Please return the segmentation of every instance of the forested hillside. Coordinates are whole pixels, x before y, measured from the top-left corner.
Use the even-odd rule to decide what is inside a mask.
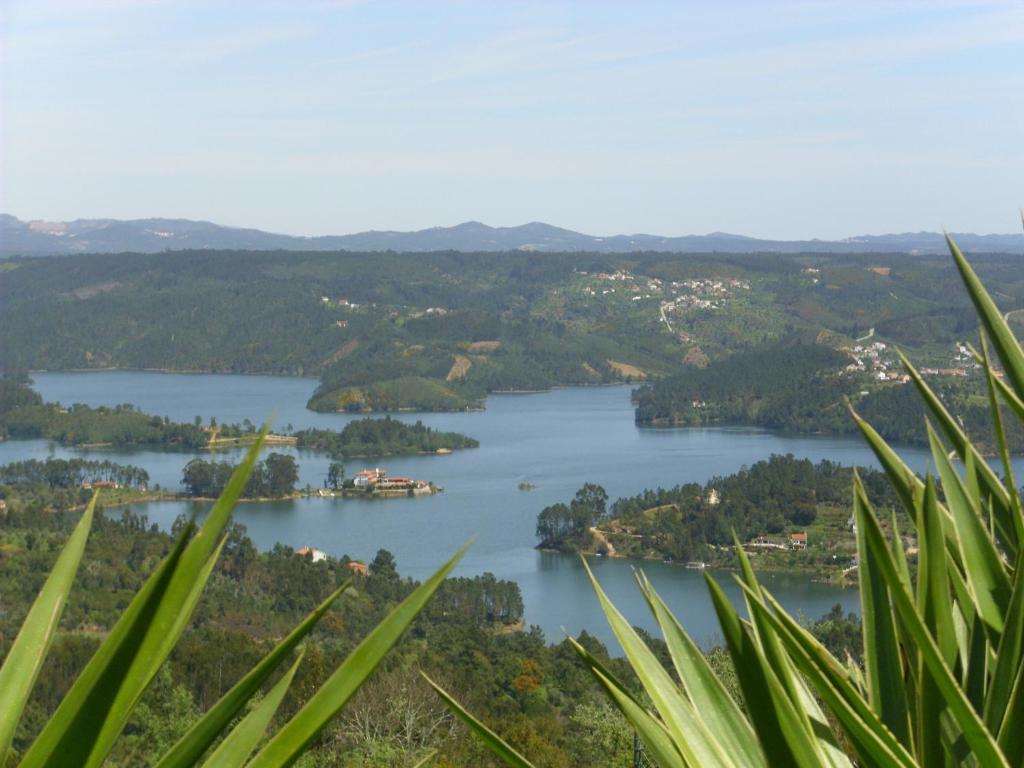
[[[902,254],[748,254],[742,255],[506,253],[405,253],[195,251],[155,254],[107,254],[0,262],[0,368],[11,370],[120,367],[124,368],[317,375],[322,381],[310,405],[321,410],[452,410],[480,407],[489,392],[660,379],[797,336],[830,348],[849,347],[861,338],[901,345],[935,366],[949,365],[957,342],[973,338],[975,322],[950,266],[944,258]],[[1024,305],[1024,283],[1012,255],[975,256],[981,276],[1001,288],[997,298],[1006,312]]]

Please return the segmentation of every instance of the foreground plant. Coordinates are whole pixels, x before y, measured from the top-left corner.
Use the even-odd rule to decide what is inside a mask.
[[[185,630],[226,540],[225,529],[267,435],[264,429],[201,526],[189,521],[170,553],[146,581],[69,690],[60,705],[18,763],[25,768],[101,765],[118,739],[134,709]],[[350,582],[345,582],[216,703],[156,764],[162,768],[179,768],[197,765],[274,767],[291,765],[349,700],[407,628],[462,555],[464,548],[414,591],[371,632],[288,722],[269,735],[268,729],[297,669],[297,659],[262,699],[232,727],[256,693],[294,652]],[[5,764],[17,726],[58,627],[60,617],[85,548],[96,505],[95,495],[64,547],[0,669],[0,764]]]
[[[742,690],[742,701],[734,701],[701,652],[641,572],[638,586],[658,623],[677,674],[668,673],[590,575],[604,612],[647,696],[641,701],[580,645],[573,643],[582,660],[635,729],[660,767],[830,766],[1024,766],[1024,514],[1013,475],[1003,421],[1004,410],[1024,422],[1024,354],[1000,312],[951,238],[950,251],[984,328],[979,359],[985,375],[1001,471],[989,466],[953,417],[906,358],[901,359],[930,414],[927,430],[937,477],[918,478],[868,424],[852,413],[911,519],[918,545],[916,570],[910,569],[894,514],[887,538],[857,476],[854,481],[853,500],[858,542],[864,666],[835,658],[759,584],[738,539],[736,546],[748,619],[742,618],[715,580],[706,574],[710,595]],[[524,768],[530,763],[435,685],[441,697],[507,764]],[[990,342],[1006,376],[997,376],[987,355]],[[963,464],[959,472],[949,457],[954,453]]]

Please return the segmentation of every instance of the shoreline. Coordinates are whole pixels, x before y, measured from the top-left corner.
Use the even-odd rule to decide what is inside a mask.
[[[617,553],[599,553],[591,549],[579,549],[568,551],[547,547],[535,546],[534,551],[568,556],[577,555],[589,558],[616,560],[637,563],[657,563],[686,570],[711,571],[729,573],[739,573],[739,567],[705,562],[699,568],[692,567],[689,562],[670,560],[654,555],[633,556]],[[841,588],[855,588],[858,582],[848,576],[848,569],[837,567],[834,575],[823,569],[809,569],[790,567],[764,567],[762,563],[753,564],[755,573],[764,574],[784,574],[806,576],[810,582],[826,584]]]

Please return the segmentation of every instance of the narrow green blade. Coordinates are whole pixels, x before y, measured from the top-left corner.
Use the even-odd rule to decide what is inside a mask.
[[[1010,498],[998,475],[992,470],[964,433],[957,422],[906,357],[899,353],[904,366],[923,398],[929,410],[961,459],[966,462],[972,462],[993,501],[996,521],[999,526],[1003,542],[1015,557],[1017,546],[1016,531],[1010,515]]]
[[[606,618],[641,683],[654,705],[679,751],[690,765],[717,765],[726,762],[727,757],[722,746],[695,715],[691,702],[685,698],[677,685],[648,647],[608,598],[583,558],[583,563]]]
[[[1002,633],[1004,617],[1010,598],[1010,583],[999,553],[982,521],[981,510],[974,504],[933,429],[928,424],[928,435],[934,462],[941,478],[947,508],[953,521],[967,585],[975,599],[979,615],[997,633]]]
[[[93,519],[97,495],[95,493],[62,550],[43,586],[27,615],[0,670],[0,759],[7,754],[20,718],[56,633],[63,610],[86,545]]]
[[[952,238],[947,234],[946,239],[954,261],[972,301],[1003,365],[1006,375],[1018,397],[1024,398],[1024,355],[1016,339],[998,308]]]
[[[663,723],[655,718],[619,680],[597,659],[593,656],[578,642],[570,637],[569,642],[592,674],[633,727],[659,767],[684,766],[689,765],[680,753]]]
[[[894,490],[907,512],[913,517],[915,508],[915,496],[923,491],[923,483],[892,449],[873,427],[858,415],[851,407],[850,412],[856,424],[866,439],[871,449],[889,478]]]
[[[210,709],[158,762],[156,768],[190,768],[221,735],[225,729],[278,666],[298,645],[316,625],[335,601],[351,584],[350,578],[327,598]]]
[[[867,551],[863,526],[857,525],[858,552],[862,553],[859,563],[859,586],[860,592],[865,674],[869,699],[872,708],[903,746],[911,746],[908,706],[903,678],[903,668],[895,622],[887,587],[872,560],[862,554]],[[874,515],[859,475],[854,475],[854,511],[855,519],[863,515]]]
[[[533,768],[531,763],[493,731],[470,714],[442,688],[427,675],[421,672],[422,676],[434,689],[458,718],[467,725],[470,731],[507,765],[513,768]]]
[[[288,689],[302,660],[301,652],[291,667],[274,686],[263,700],[258,703],[228,734],[203,764],[208,768],[242,768],[264,735]]]
[[[658,622],[685,692],[693,704],[695,712],[711,733],[721,734],[719,741],[738,764],[748,766],[765,765],[765,759],[752,727],[710,666],[705,655],[689,636],[642,572],[636,576],[642,592]]]
[[[772,626],[789,652],[795,664],[812,683],[815,690],[835,716],[856,748],[861,760],[860,765],[887,768],[894,766],[914,768],[915,764],[911,755],[878,717],[856,689],[842,665],[808,632],[789,617],[774,598],[766,596],[765,601],[753,601],[753,610],[761,614],[767,624]],[[742,588],[749,592],[750,588],[743,583]]]
[[[468,542],[431,577],[417,588],[404,600],[363,640],[294,717],[279,730],[252,760],[251,768],[281,767],[291,765],[343,707],[377,666],[385,655],[395,644],[464,554],[469,545]]]
[[[231,479],[196,535],[188,539],[195,525],[190,524],[182,534],[175,548],[141,588],[73,685],[22,761],[23,768],[72,764],[89,768],[101,764],[124,727],[133,709],[173,647],[188,621],[214,563],[213,555],[223,543],[221,535],[256,460],[266,433],[265,429]]]
[[[984,712],[986,724],[993,733],[1002,733],[1006,726],[1010,700],[1014,684],[1019,678],[1020,670],[1024,669],[1024,556],[1018,560],[1014,573],[1014,581],[1011,599],[1005,618],[1004,628],[995,658],[995,662],[986,699]],[[1010,727],[1021,731],[1014,722]]]
[[[1016,678],[1012,688],[1012,692],[1008,698],[1001,728],[999,732],[999,744],[1004,751],[1009,762],[1013,765],[1024,765],[1024,728],[1020,727],[1024,719],[1024,664],[1018,666]]]
[[[750,716],[765,753],[773,764],[809,768],[820,768],[822,760],[816,746],[815,735],[806,730],[805,719],[800,717],[761,652],[750,631],[744,627],[735,609],[722,589],[710,574],[705,574],[714,607],[733,661]]]
[[[864,526],[867,549],[861,556],[874,558],[880,573],[887,583],[895,608],[906,630],[913,640],[938,690],[966,740],[983,766],[1007,766],[1006,761],[994,739],[968,701],[957,683],[952,671],[945,664],[940,649],[930,634],[910,595],[904,586],[877,522],[872,515],[861,514],[857,521],[858,526]]]

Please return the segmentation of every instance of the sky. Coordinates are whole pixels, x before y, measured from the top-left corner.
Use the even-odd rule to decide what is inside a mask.
[[[0,210],[27,219],[184,217],[292,234],[339,234],[370,229],[417,229],[475,220],[501,227],[539,220],[596,235],[640,232],[675,235],[721,231],[782,240],[941,229],[984,233],[1018,231],[1024,195],[1024,2],[699,2],[349,1],[0,0]]]

